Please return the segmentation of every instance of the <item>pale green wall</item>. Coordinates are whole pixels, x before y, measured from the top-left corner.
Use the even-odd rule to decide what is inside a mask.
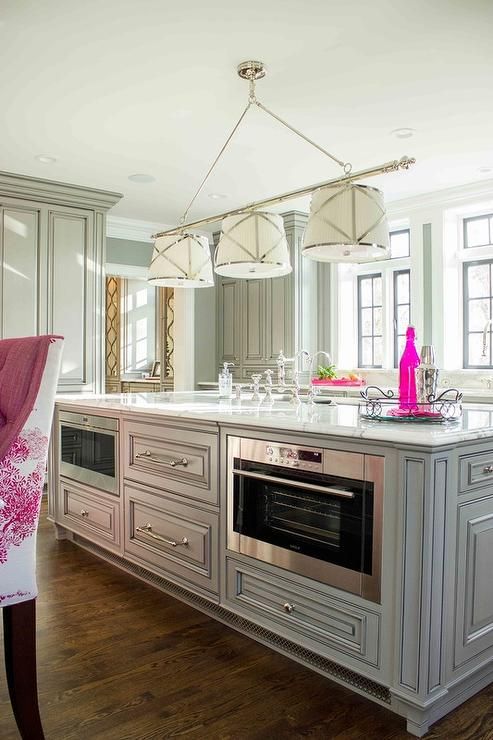
[[[117,238],[107,237],[106,242],[106,263],[123,264],[133,266],[141,266],[148,267],[150,263],[152,254],[153,247],[152,243],[148,243]]]

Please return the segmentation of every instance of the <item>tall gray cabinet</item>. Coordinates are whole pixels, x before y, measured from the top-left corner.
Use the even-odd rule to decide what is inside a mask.
[[[298,320],[296,290],[299,280],[299,255],[301,240],[307,215],[296,212],[290,212],[283,215],[288,243],[290,248],[293,271],[290,275],[272,279],[248,279],[218,278],[217,325],[218,347],[218,367],[224,362],[234,362],[233,376],[237,380],[250,380],[251,374],[275,368],[277,355],[282,350],[287,357],[295,353]]]
[[[65,339],[59,391],[102,391],[104,387],[104,258],[106,223],[106,212],[121,198],[120,194],[0,172],[0,338],[50,333],[61,334]]]

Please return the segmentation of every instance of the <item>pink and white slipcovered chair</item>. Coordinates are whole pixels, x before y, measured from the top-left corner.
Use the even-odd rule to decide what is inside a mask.
[[[56,389],[59,372],[63,338],[55,336],[40,336],[0,340],[0,605],[3,609],[5,660],[8,686],[12,707],[19,731],[23,740],[42,740],[44,736],[39,713],[37,693],[35,632],[36,564],[36,535]]]

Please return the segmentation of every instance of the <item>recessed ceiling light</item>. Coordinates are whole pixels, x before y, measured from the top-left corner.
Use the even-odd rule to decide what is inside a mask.
[[[402,139],[410,138],[415,134],[415,129],[407,127],[398,128],[391,131],[391,135],[397,138]]]
[[[493,172],[493,167],[485,166],[481,166],[483,167],[479,167],[478,170],[481,174],[485,174]]]
[[[224,199],[228,197],[226,194],[220,193],[211,193],[207,196],[210,198],[216,200],[220,199]]]
[[[52,164],[56,163],[57,159],[56,157],[49,155],[37,155],[35,158],[40,162],[46,164]]]
[[[140,183],[150,183],[155,181],[155,177],[151,175],[147,174],[138,173],[128,176],[129,180],[133,182]]]

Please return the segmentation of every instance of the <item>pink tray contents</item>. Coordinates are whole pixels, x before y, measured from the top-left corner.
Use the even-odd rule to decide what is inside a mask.
[[[434,419],[438,419],[443,418],[441,414],[435,411],[419,409],[416,407],[407,409],[397,408],[390,409],[387,413],[389,416],[400,417],[416,417]]]
[[[367,382],[363,379],[357,380],[352,380],[347,378],[323,379],[316,378],[312,379],[312,385],[329,386],[333,386],[358,387],[365,386]]]

